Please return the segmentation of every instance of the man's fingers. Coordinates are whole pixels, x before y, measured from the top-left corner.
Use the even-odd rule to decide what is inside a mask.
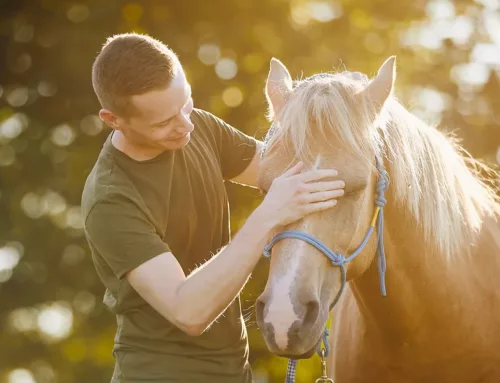
[[[319,170],[313,170],[302,173],[296,177],[299,177],[300,181],[305,182],[305,183],[314,181],[330,177],[335,177],[338,175],[338,171],[333,169],[323,169]]]
[[[345,186],[345,182],[341,180],[334,180],[336,181],[331,181],[313,182],[306,184],[306,190],[312,193],[319,192],[327,191],[330,190],[343,189]]]
[[[308,202],[313,203],[318,202],[322,202],[334,199],[340,197],[344,195],[344,191],[341,189],[337,190],[332,190],[319,192],[308,194],[306,198]]]
[[[307,205],[306,210],[306,214],[309,214],[318,212],[323,211],[329,209],[333,207],[337,204],[337,200],[333,199],[331,200],[314,203]]]
[[[303,167],[303,163],[304,162],[300,161],[298,163],[294,165],[294,166],[283,173],[283,176],[291,176],[300,173]]]

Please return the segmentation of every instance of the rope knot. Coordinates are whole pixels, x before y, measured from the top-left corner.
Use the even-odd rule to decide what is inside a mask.
[[[389,177],[387,171],[377,164],[377,166],[379,173],[379,178],[376,186],[377,196],[375,200],[375,204],[379,207],[382,208],[386,205],[387,201],[384,195],[389,185]]]
[[[385,206],[387,202],[387,201],[384,196],[380,195],[375,199],[375,202],[376,206],[381,207],[381,208]]]
[[[271,247],[268,243],[264,248],[263,252],[263,256],[267,258],[270,258],[271,254],[271,249],[272,245]]]
[[[347,259],[342,255],[334,252],[333,251],[329,254],[328,258],[329,256],[331,263],[335,266],[340,266],[346,263],[347,263]]]

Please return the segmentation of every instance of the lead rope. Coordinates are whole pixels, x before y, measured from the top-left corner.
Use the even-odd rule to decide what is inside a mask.
[[[303,240],[313,246],[325,255],[331,262],[335,266],[340,267],[341,271],[341,286],[336,296],[329,309],[331,311],[340,298],[344,290],[346,283],[346,272],[344,264],[350,261],[360,254],[366,245],[377,225],[377,265],[379,273],[379,282],[382,296],[386,296],[385,274],[386,272],[386,262],[383,238],[384,208],[387,202],[385,198],[385,192],[389,185],[389,177],[380,160],[376,158],[376,165],[379,175],[376,187],[377,196],[375,201],[376,209],[370,226],[363,240],[358,248],[347,258],[330,250],[327,246],[317,239],[306,233],[294,230],[282,232],[276,235],[264,248],[264,256],[270,258],[272,247],[279,241],[283,239],[290,238]],[[330,351],[328,339],[329,332],[326,326],[321,341],[318,347],[317,353],[322,359],[322,366]],[[295,383],[297,360],[289,359],[288,364],[285,383]],[[330,382],[326,376],[318,379],[319,382]],[[323,342],[323,348],[320,346]]]

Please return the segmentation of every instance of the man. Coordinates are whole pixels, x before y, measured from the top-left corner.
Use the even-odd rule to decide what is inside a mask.
[[[262,203],[251,215],[230,243],[228,202],[223,180],[229,180],[255,187],[262,143],[244,134],[207,112],[193,108],[191,90],[177,56],[162,43],[146,35],[124,34],[109,38],[94,62],[92,76],[94,90],[102,106],[99,117],[112,129],[86,182],[82,197],[85,231],[97,272],[106,289],[104,303],[118,317],[114,353],[116,360],[112,383],[161,382],[200,382],[236,383],[252,381],[246,331],[240,308],[239,293],[259,259],[272,232],[313,212],[331,208],[342,193],[343,183],[332,179],[337,173],[332,170],[302,172],[300,163],[275,180]]]

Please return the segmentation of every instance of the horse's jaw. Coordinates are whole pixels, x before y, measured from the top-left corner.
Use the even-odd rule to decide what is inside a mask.
[[[275,355],[293,360],[308,359],[312,357],[316,352],[317,348],[321,341],[321,337],[317,342],[311,349],[306,352],[301,354],[281,353],[275,353]]]

